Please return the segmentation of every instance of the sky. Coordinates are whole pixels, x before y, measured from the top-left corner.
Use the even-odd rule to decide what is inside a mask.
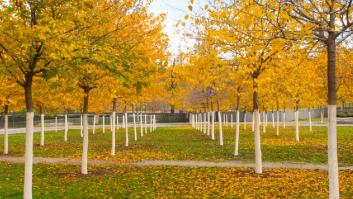
[[[183,38],[182,32],[177,32],[175,25],[178,21],[183,20],[185,15],[188,14],[188,10],[189,0],[154,0],[150,8],[152,12],[157,14],[164,13],[166,14],[165,31],[168,35],[170,40],[169,43],[169,51],[174,55],[178,54],[179,50],[186,51],[188,47],[192,47],[194,42],[192,40]],[[206,0],[199,0],[194,3],[201,3],[206,2]]]

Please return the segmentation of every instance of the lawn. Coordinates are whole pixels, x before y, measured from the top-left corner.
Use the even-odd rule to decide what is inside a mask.
[[[80,166],[59,166],[38,164],[34,165],[33,186],[33,198],[223,198],[323,198],[327,198],[328,191],[327,178],[326,172],[302,170],[268,169],[261,175],[255,175],[252,169],[242,168],[195,168],[173,167],[99,167],[91,168],[90,173],[86,176],[79,174]],[[23,174],[23,165],[17,164],[0,163],[0,198],[22,198]],[[353,171],[340,172],[340,180],[341,198],[353,198]]]
[[[240,139],[240,153],[239,157],[233,157],[234,143],[234,128],[224,128],[224,147],[219,146],[218,135],[218,131],[216,128],[216,141],[212,141],[209,137],[191,128],[192,127],[168,127],[158,128],[156,132],[149,133],[142,137],[139,137],[137,142],[133,141],[133,132],[130,128],[130,147],[124,147],[125,135],[124,129],[120,129],[117,133],[116,144],[117,142],[117,155],[112,158],[110,154],[111,148],[111,133],[107,131],[104,135],[99,129],[94,135],[90,131],[89,140],[89,159],[97,159],[110,160],[120,162],[145,160],[147,159],[154,160],[158,159],[167,160],[207,160],[214,161],[237,160],[252,162],[254,158],[253,134],[249,125],[246,131],[241,126]],[[295,131],[293,127],[281,128],[280,137],[275,136],[275,131],[270,124],[266,133],[261,133],[262,152],[264,161],[300,162],[321,163],[327,163],[327,136],[325,127],[314,127],[313,132],[309,132],[308,127],[301,127],[300,132],[300,143],[295,143]],[[46,133],[46,145],[43,147],[38,146],[40,134],[35,132],[34,140],[35,146],[34,155],[38,157],[67,157],[80,159],[82,150],[82,139],[79,130],[70,130],[69,135],[68,142],[64,144],[63,131]],[[338,127],[338,149],[339,161],[341,165],[353,165],[353,127]],[[23,134],[9,135],[9,148],[10,156],[23,156],[25,135]],[[0,139],[0,153],[2,153],[3,147],[3,137],[1,134]]]

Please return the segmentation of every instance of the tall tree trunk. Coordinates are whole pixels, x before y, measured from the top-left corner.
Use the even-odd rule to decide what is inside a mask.
[[[311,110],[310,108],[308,113],[309,119],[309,129],[311,133],[312,130],[312,119],[311,114]]]
[[[329,185],[329,198],[339,198],[339,178],[338,169],[337,146],[337,138],[336,115],[336,51],[335,32],[329,32],[327,44],[328,64],[327,70],[328,80],[328,163]],[[334,19],[334,13],[331,13],[330,16],[331,20]]]
[[[29,75],[26,75],[26,82],[24,86],[25,92],[26,110],[27,108],[26,119],[26,134],[25,155],[25,165],[24,186],[24,199],[31,199],[32,197],[32,180],[33,158],[33,116],[34,118],[32,99],[32,80],[33,76]]]
[[[240,103],[240,97],[241,96],[237,95],[237,100],[236,117],[236,121],[235,138],[235,147],[234,156],[238,156],[239,154],[239,134],[240,122],[239,117],[240,113],[239,115]]]
[[[8,155],[8,108],[9,108],[8,104],[5,104],[4,109],[4,155]]]
[[[133,113],[133,121],[134,135],[134,140],[137,141],[137,133],[136,118],[135,111],[135,107],[134,105],[132,109]]]
[[[68,127],[68,123],[67,110],[65,110],[64,117],[64,141],[67,142]]]
[[[295,133],[296,142],[299,142],[299,103],[297,100],[296,104],[295,117],[295,123],[296,135]]]
[[[125,111],[125,145],[126,147],[129,146],[129,134],[128,130],[129,132],[128,119],[128,114],[126,110]]]
[[[115,156],[116,146],[116,142],[115,133],[116,129],[115,125],[116,115],[116,111],[117,107],[116,106],[117,100],[115,97],[113,100],[113,105],[112,120],[112,142],[111,155]]]
[[[210,123],[210,113],[208,110],[207,115],[207,135],[210,136],[210,132],[211,128]]]
[[[88,174],[88,144],[89,140],[88,125],[88,107],[89,95],[89,91],[85,91],[83,107],[83,149],[82,154],[81,173],[84,174]]]
[[[255,77],[253,80],[253,86],[254,90],[253,95],[253,103],[254,123],[254,128],[255,134],[254,138],[255,152],[255,162],[256,166],[255,171],[257,174],[261,174],[262,172],[262,154],[261,149],[260,130],[260,121],[259,108],[258,95],[257,90],[258,88]]]
[[[247,126],[247,116],[246,118],[247,113],[248,112],[244,111],[244,124],[243,122],[244,126],[244,130],[246,130]]]
[[[212,109],[211,118],[212,122],[211,135],[211,139],[214,140],[215,140],[215,113]]]
[[[44,107],[42,104],[40,107],[41,123],[41,135],[40,142],[40,146],[44,146],[45,140],[45,128],[44,121],[45,117],[44,112]]]
[[[102,117],[102,132],[104,135],[105,131],[105,116],[103,112]]]

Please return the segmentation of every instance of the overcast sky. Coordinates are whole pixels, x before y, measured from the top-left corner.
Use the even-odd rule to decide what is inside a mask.
[[[166,24],[165,31],[169,36],[170,41],[169,46],[169,51],[173,53],[174,55],[178,53],[179,49],[185,51],[187,47],[191,47],[194,41],[188,40],[183,39],[182,32],[177,33],[176,28],[174,27],[177,22],[184,19],[184,15],[188,14],[188,10],[189,0],[155,0],[149,9],[156,14],[165,13],[166,15]],[[196,4],[205,4],[206,0],[199,0],[194,2]]]

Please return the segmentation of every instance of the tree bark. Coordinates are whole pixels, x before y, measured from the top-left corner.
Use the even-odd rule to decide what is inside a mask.
[[[83,107],[83,145],[82,158],[81,173],[84,174],[88,174],[88,167],[87,169],[88,163],[88,144],[89,140],[88,127],[88,109],[89,95],[89,91],[85,91]]]
[[[129,132],[128,119],[128,114],[126,110],[125,113],[125,139],[126,137],[125,141],[125,145],[126,147],[129,146],[129,134],[128,130]]]
[[[295,133],[296,142],[299,142],[299,102],[296,102],[295,118],[295,123],[296,135]]]
[[[336,115],[336,51],[335,32],[329,32],[327,43],[328,67],[327,66],[328,73],[327,71],[328,79],[328,158],[329,190],[329,198],[339,198],[339,178],[338,169],[337,146],[337,138]],[[334,13],[331,13],[330,16],[331,20],[334,20]]]
[[[240,116],[239,112],[240,106],[240,97],[241,96],[237,95],[237,102],[236,117],[236,121],[235,138],[235,147],[234,156],[238,156],[239,154],[239,135],[240,121],[239,116]]]
[[[255,134],[254,138],[255,152],[255,162],[256,166],[255,171],[257,174],[261,174],[262,172],[262,154],[261,149],[260,130],[260,125],[259,123],[260,121],[258,95],[257,91],[258,87],[256,82],[256,78],[253,78],[253,91],[254,89],[253,96],[253,102],[254,122],[254,126]]]
[[[24,191],[23,195],[24,199],[31,199],[32,197],[32,179],[33,157],[33,116],[34,118],[32,99],[32,82],[33,76],[34,75],[27,73],[25,79],[26,77],[26,82],[24,86],[25,94],[26,110],[27,108],[26,119],[26,134],[25,155],[25,164],[24,185]]]
[[[116,115],[116,108],[117,110],[116,103],[117,99],[115,97],[113,100],[113,105],[112,120],[112,142],[111,155],[113,155],[114,157],[116,150],[116,140],[115,135],[116,129],[115,125]]]
[[[64,120],[64,141],[67,142],[68,127],[68,123],[67,112],[65,109]]]
[[[41,135],[40,142],[40,146],[44,146],[45,140],[45,128],[44,121],[45,117],[44,112],[44,107],[42,106],[40,106],[41,122]]]
[[[8,155],[8,108],[9,108],[8,104],[5,104],[4,109],[4,155]]]

